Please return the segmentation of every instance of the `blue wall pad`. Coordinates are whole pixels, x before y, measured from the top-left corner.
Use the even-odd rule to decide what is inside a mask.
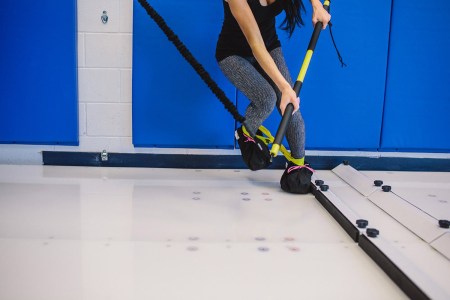
[[[341,68],[328,29],[322,32],[312,59],[301,93],[301,109],[306,125],[306,149],[367,150],[375,150],[379,148],[383,108],[390,22],[391,1],[374,1],[368,6],[366,2],[359,1],[353,2],[331,1],[331,10],[334,36],[347,68]],[[295,31],[293,36],[289,41],[285,33],[279,29],[279,35],[293,81],[297,78],[312,32],[310,4],[305,2],[307,13],[304,17],[305,27]],[[279,113],[274,113],[264,125],[274,134],[280,122]],[[238,100],[240,111],[243,113],[249,101],[239,93]],[[283,20],[283,13],[279,20]]]
[[[207,148],[233,148],[235,121],[191,67],[182,57],[137,1],[134,0],[133,59],[133,144],[138,147],[184,147]],[[222,3],[218,1],[200,0],[193,5],[189,2],[178,0],[169,2],[159,1],[150,1],[151,5],[165,18],[167,23],[210,74],[231,100],[235,101],[235,90],[222,74],[214,58],[215,46],[222,23]]]
[[[76,19],[76,0],[59,1],[53,0],[30,1],[1,0],[0,5],[0,34],[2,41],[2,48],[0,58],[0,96],[0,143],[49,144],[78,145],[77,55],[76,38],[77,34]]]
[[[390,52],[388,68],[386,98],[382,136],[382,150],[450,152],[450,94],[449,90],[450,76],[450,40],[448,30],[448,20],[450,8],[450,2],[443,0],[427,2],[416,0],[396,0],[393,7],[392,26],[390,42]]]

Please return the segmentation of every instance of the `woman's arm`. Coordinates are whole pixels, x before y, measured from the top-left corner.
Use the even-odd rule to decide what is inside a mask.
[[[280,107],[283,115],[288,102],[294,104],[294,112],[299,109],[299,102],[298,98],[290,85],[280,72],[266,48],[258,26],[253,14],[246,0],[228,0],[231,11],[245,36],[255,58],[261,67],[276,85],[283,95],[281,100]]]

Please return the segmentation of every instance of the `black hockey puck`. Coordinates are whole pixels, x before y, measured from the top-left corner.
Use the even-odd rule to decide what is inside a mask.
[[[446,228],[447,230],[450,226],[450,221],[448,220],[439,220],[439,226],[442,228]]]
[[[385,192],[390,192],[391,190],[391,186],[387,185],[383,185],[385,186],[382,186],[382,190]]]
[[[359,229],[360,228],[366,228],[368,225],[368,221],[363,219],[358,219],[356,222],[356,223]]]
[[[375,180],[374,183],[375,186],[379,187],[383,185],[383,181],[381,180]]]
[[[367,236],[368,236],[372,238],[374,238],[378,236],[379,234],[379,230],[378,230],[374,228],[369,228],[366,230]]]
[[[322,180],[315,180],[315,184],[318,186],[320,186],[324,184],[324,181]]]
[[[320,186],[321,191],[328,191],[329,187],[328,185],[324,185],[324,184]]]

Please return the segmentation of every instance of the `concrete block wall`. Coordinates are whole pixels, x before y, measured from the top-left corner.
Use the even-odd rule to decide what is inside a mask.
[[[104,149],[111,152],[128,152],[132,150],[131,139],[131,103],[132,97],[131,93],[132,41],[132,0],[78,0],[78,63],[80,146],[75,148],[80,151],[100,151]],[[108,21],[105,25],[101,19],[103,11],[107,11]],[[56,147],[66,151],[68,147]]]

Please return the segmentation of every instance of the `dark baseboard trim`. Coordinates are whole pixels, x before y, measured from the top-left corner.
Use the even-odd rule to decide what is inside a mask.
[[[101,152],[75,152],[53,151],[43,151],[43,165],[77,166],[120,167],[166,168],[220,169],[247,169],[240,155],[206,155],[172,154],[152,154],[130,153],[108,153],[108,161],[102,161]],[[377,158],[367,157],[341,156],[307,156],[306,160],[315,170],[331,170],[340,164],[344,161],[348,161],[356,170],[400,171],[419,171],[450,172],[450,159],[426,158],[407,158],[381,157]],[[278,156],[274,160],[269,169],[285,169],[286,159],[282,156]]]
[[[109,167],[130,167],[153,168],[170,168],[193,169],[247,169],[240,155],[198,155],[176,154],[157,154],[113,153],[108,153],[108,159],[103,161],[101,153],[81,152],[63,152],[43,151],[43,165],[73,166],[86,166]],[[268,169],[281,169],[285,167],[285,158],[281,156],[275,158]]]

